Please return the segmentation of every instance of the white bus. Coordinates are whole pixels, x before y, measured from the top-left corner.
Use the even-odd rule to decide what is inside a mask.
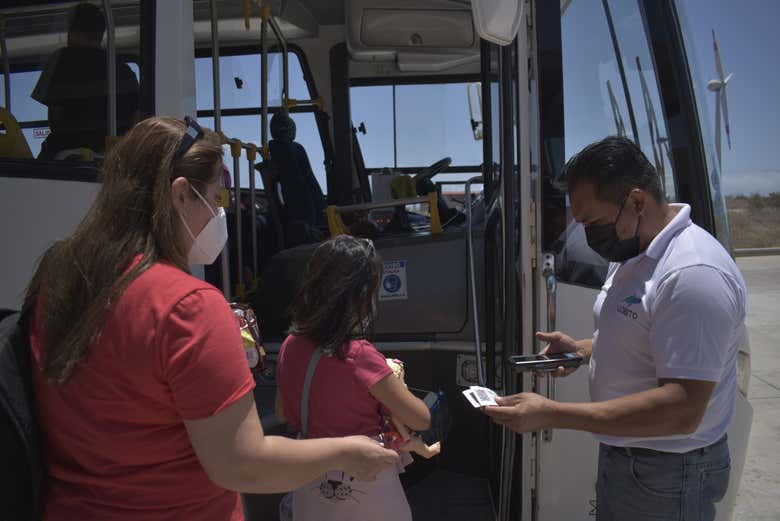
[[[730,248],[720,177],[704,115],[705,82],[696,75],[684,6],[674,0],[563,0],[559,1],[403,0],[279,0],[266,2],[267,12],[254,0],[95,0],[106,16],[107,70],[130,68],[138,82],[136,102],[139,115],[196,115],[203,126],[219,129],[234,146],[226,145],[226,163],[233,177],[233,199],[229,209],[231,240],[222,261],[198,274],[223,289],[227,297],[247,299],[256,310],[270,355],[254,395],[267,431],[282,432],[273,419],[274,359],[288,322],[284,310],[296,291],[304,265],[318,239],[346,225],[374,237],[386,267],[373,341],[384,354],[405,360],[409,387],[442,392],[449,410],[437,427],[445,448],[439,457],[411,465],[402,477],[416,520],[586,520],[595,516],[597,443],[589,434],[565,430],[516,435],[492,425],[459,396],[461,388],[481,381],[503,394],[532,390],[567,402],[588,399],[585,370],[557,382],[510,371],[507,356],[537,352],[534,331],[556,328],[579,338],[592,334],[592,306],[607,268],[587,246],[556,181],[567,158],[588,143],[616,133],[635,140],[659,170],[669,200],[691,204],[691,218]],[[49,56],[66,43],[66,12],[75,2],[28,2],[9,0],[2,6],[5,110],[0,112],[0,206],[3,218],[0,263],[0,308],[16,309],[39,255],[76,226],[97,192],[100,156],[76,146],[66,161],[41,158],[53,115],[30,96]],[[291,166],[270,154],[261,170],[254,168],[269,137],[263,122],[283,108],[289,109],[318,186],[331,206],[330,228],[290,218],[284,177]],[[746,397],[751,368],[747,335],[739,355],[739,390],[736,413],[729,435],[733,466],[728,492],[718,507],[718,521],[731,520],[753,414]],[[276,519],[280,495],[245,496],[247,519]],[[405,212],[381,205],[388,193],[406,183],[411,209]],[[121,110],[106,96],[106,135],[121,131]],[[122,93],[121,81],[106,81],[102,88]]]

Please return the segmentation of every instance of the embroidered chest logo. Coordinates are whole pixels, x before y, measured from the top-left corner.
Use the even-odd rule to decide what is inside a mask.
[[[622,303],[625,304],[618,307],[617,312],[621,314],[634,320],[638,319],[638,314],[630,308],[632,305],[641,303],[641,299],[633,295],[631,295],[623,299]]]

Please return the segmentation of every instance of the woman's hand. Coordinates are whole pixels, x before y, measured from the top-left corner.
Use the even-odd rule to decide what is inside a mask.
[[[394,451],[383,448],[380,444],[365,436],[350,436],[343,439],[346,444],[343,470],[360,480],[365,481],[373,481],[379,473],[389,466],[397,464],[400,456]]]

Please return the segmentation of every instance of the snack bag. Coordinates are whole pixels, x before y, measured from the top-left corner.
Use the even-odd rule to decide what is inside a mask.
[[[264,365],[265,352],[262,339],[256,317],[253,311],[249,306],[235,302],[230,304],[231,309],[237,320],[240,330],[242,341],[248,364],[253,374],[257,376],[262,372]]]

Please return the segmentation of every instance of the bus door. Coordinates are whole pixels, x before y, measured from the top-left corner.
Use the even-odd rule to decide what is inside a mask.
[[[567,159],[587,145],[610,135],[624,135],[638,144],[659,173],[668,200],[691,203],[693,221],[714,233],[707,174],[694,102],[684,96],[691,91],[688,77],[678,72],[688,70],[683,50],[677,44],[679,31],[673,2],[619,2],[612,0],[575,0],[568,2],[536,2],[534,16],[534,55],[531,97],[539,112],[538,136],[532,144],[532,170],[538,169],[536,217],[539,234],[536,255],[536,328],[543,330],[561,330],[576,339],[593,336],[593,305],[606,275],[608,263],[588,247],[583,227],[573,220],[567,195],[557,182]],[[595,491],[598,444],[590,433],[567,430],[547,430],[533,435],[532,520],[592,520],[597,508]],[[589,400],[587,367],[583,367],[565,379],[535,378],[534,389],[541,394],[563,402],[580,402]],[[535,345],[536,352],[545,346]]]

